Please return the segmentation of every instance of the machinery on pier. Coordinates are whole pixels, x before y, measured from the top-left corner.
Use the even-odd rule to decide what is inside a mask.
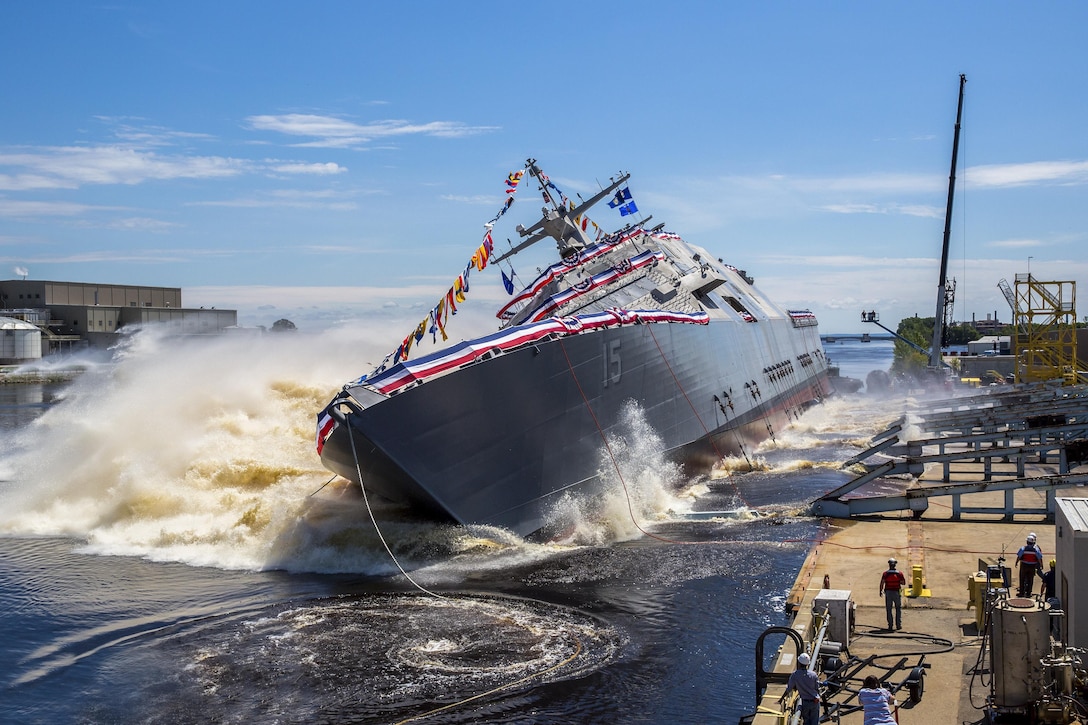
[[[982,643],[971,681],[972,701],[976,682],[989,687],[983,707],[990,723],[1010,718],[1035,723],[1067,724],[1083,722],[1088,714],[1088,650],[1065,646],[1059,638],[1062,628],[1058,625],[1064,614],[1057,599],[1046,600],[1040,595],[1029,597],[1009,597],[1008,572],[1000,559],[998,565],[972,576],[967,587],[979,614]]]
[[[894,695],[906,693],[905,701],[916,704],[922,701],[925,673],[929,666],[923,653],[913,657],[900,654],[864,654],[850,651],[850,643],[855,634],[855,604],[851,591],[829,589],[825,579],[825,587],[814,594],[810,612],[799,614],[792,626],[773,626],[763,632],[756,642],[756,711],[740,721],[744,725],[798,723],[797,699],[787,699],[784,711],[775,710],[771,704],[788,680],[793,664],[802,653],[809,656],[808,669],[817,673],[822,683],[821,702],[822,721],[838,722],[842,717],[863,710],[858,695],[866,675],[873,675]],[[784,639],[778,650],[776,666],[773,670],[765,669],[765,639]],[[777,687],[768,695],[769,685]]]

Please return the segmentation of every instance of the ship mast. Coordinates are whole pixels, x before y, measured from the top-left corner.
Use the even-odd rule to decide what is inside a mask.
[[[517,231],[525,240],[494,260],[495,263],[505,260],[545,237],[552,237],[556,242],[560,256],[565,257],[578,251],[588,245],[589,241],[580,227],[572,222],[588,209],[611,194],[631,177],[629,173],[623,174],[588,200],[583,202],[571,209],[566,208],[547,189],[546,177],[536,164],[535,158],[526,160],[527,171],[540,184],[540,189],[546,193],[551,204],[551,208],[543,207],[541,219],[528,228],[518,225]]]
[[[929,366],[936,369],[942,365],[941,345],[944,334],[944,321],[947,302],[947,274],[951,220],[952,216],[956,169],[963,103],[964,87],[966,80],[965,74],[961,74],[960,79],[958,105],[955,126],[944,230],[941,262],[932,343],[930,351]]]

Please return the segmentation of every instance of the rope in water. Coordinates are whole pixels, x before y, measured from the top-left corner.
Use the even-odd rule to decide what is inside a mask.
[[[581,655],[583,648],[581,640],[573,635],[568,635],[574,640],[575,650],[570,656],[555,665],[512,682],[507,683],[464,699],[400,721],[395,725],[401,725],[451,709],[504,690],[520,685],[564,667]],[[413,579],[400,563],[387,542],[378,525],[362,480],[361,466],[358,456],[353,432],[349,428],[347,432],[350,440],[357,474],[366,507],[373,526],[387,553],[404,577],[414,586],[422,592],[438,599],[448,600],[449,598],[428,589]]]
[[[402,566],[387,542],[377,522],[370,504],[366,489],[363,483],[363,477],[361,471],[361,466],[357,452],[354,434],[349,425],[347,432],[350,441],[358,479],[368,514],[379,538],[389,557],[408,581],[419,590],[431,596],[441,599],[447,598],[426,588],[414,580]]]
[[[646,326],[665,364],[678,388],[691,409],[695,417],[706,434],[707,438],[718,457],[719,461],[724,461],[724,456],[719,449],[710,434],[709,430],[692,402],[683,387],[678,377],[675,373],[653,331],[652,327]],[[730,475],[730,481],[733,485],[737,495],[747,508],[751,508],[751,506],[743,496],[740,491],[737,485]]]
[[[559,669],[576,659],[582,653],[582,643],[576,636],[570,635],[575,644],[575,651],[564,660],[540,672],[532,674],[513,682],[505,684],[462,700],[398,721],[395,725],[402,725],[454,708],[459,707],[467,703],[496,693],[503,690],[520,685]]]

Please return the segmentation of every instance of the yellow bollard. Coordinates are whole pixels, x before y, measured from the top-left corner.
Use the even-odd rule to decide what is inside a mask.
[[[911,580],[912,584],[910,593],[907,595],[910,597],[930,597],[932,592],[924,587],[922,565],[912,565],[912,575]]]

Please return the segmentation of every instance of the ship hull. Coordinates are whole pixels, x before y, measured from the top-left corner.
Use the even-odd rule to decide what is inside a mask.
[[[741,453],[780,430],[807,406],[830,391],[816,326],[796,329],[788,319],[767,319],[754,323],[714,320],[705,325],[669,323],[627,325],[545,341],[497,355],[389,396],[357,396],[361,402],[326,439],[321,456],[326,467],[389,499],[404,502],[437,520],[501,526],[525,536],[546,527],[551,510],[563,494],[592,495],[600,490],[606,437],[624,434],[624,406],[634,400],[661,441],[661,454],[690,466],[689,472],[704,470],[722,455]]]

